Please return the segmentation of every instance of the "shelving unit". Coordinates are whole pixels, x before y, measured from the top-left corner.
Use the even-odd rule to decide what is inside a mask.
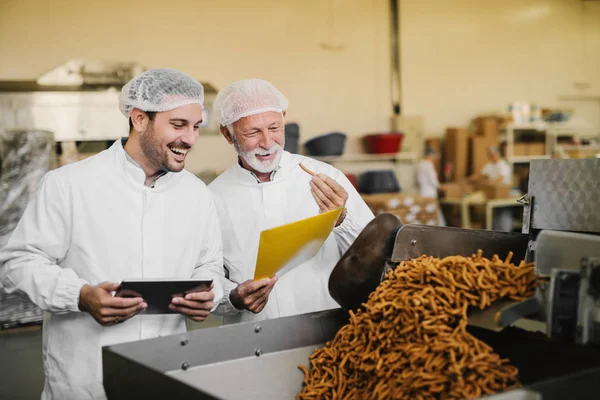
[[[413,152],[398,152],[400,153],[388,154],[348,154],[340,156],[311,156],[311,158],[328,163],[341,162],[349,163],[362,162],[415,162],[417,159],[417,153]]]
[[[392,169],[395,173],[402,190],[405,193],[416,193],[417,189],[415,179],[415,168],[419,158],[418,153],[407,151],[390,154],[347,154],[340,156],[311,156],[311,158],[333,165],[345,173],[350,173],[358,175],[368,170],[373,170]]]
[[[511,168],[511,176],[514,171],[514,164],[526,164],[533,160],[549,159],[553,158],[553,154],[558,150],[558,146],[557,141],[559,136],[570,136],[577,139],[593,134],[593,129],[588,125],[581,123],[566,121],[568,122],[542,122],[523,124],[509,124],[504,128],[505,134],[500,137],[506,141],[506,152],[505,157]],[[531,134],[543,136],[543,141],[545,145],[545,150],[543,155],[514,155],[515,131],[527,131]]]
[[[536,156],[534,155],[532,156],[518,156],[506,157],[508,163],[509,161],[509,164],[525,164],[531,162],[529,161],[538,160],[550,159],[553,158],[549,155],[540,155]]]
[[[600,145],[594,145],[557,145],[554,153],[556,158],[562,158],[566,159],[571,158],[578,158],[591,157],[600,158]],[[578,156],[573,156],[574,152]]]

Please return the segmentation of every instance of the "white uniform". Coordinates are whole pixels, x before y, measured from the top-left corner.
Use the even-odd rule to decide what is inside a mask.
[[[481,174],[493,181],[499,180],[497,179],[502,177],[501,182],[503,184],[511,184],[511,174],[509,165],[505,160],[501,159],[497,162],[488,162],[482,169]],[[499,231],[508,232],[512,231],[513,221],[512,210],[509,208],[502,208],[495,210],[493,218],[493,229]]]
[[[485,176],[489,179],[494,181],[501,177],[502,177],[501,183],[506,184],[511,184],[510,166],[505,160],[501,159],[497,162],[489,162],[485,164],[480,174]]]
[[[145,175],[142,169],[126,159],[126,154],[119,139],[111,148],[83,161],[49,172],[45,177],[36,196],[29,205],[7,244],[0,252],[0,280],[8,292],[19,290],[27,294],[36,305],[45,310],[43,344],[45,375],[46,379],[42,399],[78,400],[106,398],[102,384],[101,346],[185,332],[185,317],[178,314],[162,316],[140,314],[120,324],[103,328],[90,314],[78,311],[80,289],[85,284],[95,285],[105,281],[119,282],[126,278],[178,278],[201,277],[215,279],[215,302],[222,297],[222,281],[223,277],[221,237],[212,195],[202,182],[187,171],[166,174],[157,180],[154,188],[144,186]]]
[[[347,179],[340,171],[329,165],[309,158],[284,152],[279,167],[271,182],[261,183],[247,170],[236,164],[227,170],[208,186],[214,193],[223,236],[223,252],[224,264],[229,273],[230,284],[225,287],[224,303],[216,310],[221,313],[236,313],[224,317],[225,323],[262,320],[311,312],[339,307],[328,293],[328,280],[333,267],[363,229],[373,218],[373,214]],[[260,231],[320,214],[319,208],[312,196],[309,183],[312,177],[298,166],[300,162],[316,173],[325,173],[342,185],[349,195],[346,218],[340,226],[336,227],[316,256],[280,278],[271,293],[264,309],[258,315],[247,311],[237,312],[229,302],[228,292],[240,283],[253,278],[257,256]]]
[[[438,194],[439,182],[436,170],[432,162],[428,160],[421,160],[418,165],[417,170],[417,183],[420,190],[420,194],[422,197],[433,198],[437,198]]]

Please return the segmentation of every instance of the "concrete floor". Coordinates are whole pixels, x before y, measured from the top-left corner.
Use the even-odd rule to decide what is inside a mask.
[[[44,379],[42,359],[42,334],[41,325],[7,330],[0,330],[0,400],[39,400],[43,389]],[[200,323],[188,320],[188,330],[202,329],[221,325],[222,321],[220,317],[211,315],[204,322]]]
[[[21,400],[39,399],[43,388],[44,380],[42,361],[42,335],[41,326],[34,327],[0,331],[0,399]]]

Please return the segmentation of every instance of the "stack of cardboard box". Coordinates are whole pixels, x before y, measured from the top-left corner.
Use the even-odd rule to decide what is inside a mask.
[[[445,162],[449,167],[451,171],[451,175],[446,177],[448,182],[460,182],[470,175],[479,173],[488,160],[487,150],[490,146],[499,146],[499,134],[501,125],[503,121],[502,117],[492,116],[481,116],[473,119],[472,130],[465,128],[457,128],[453,127],[446,130],[445,157]]]
[[[442,198],[461,198],[467,195],[472,193],[474,189],[473,185],[465,181],[459,182],[445,183],[440,185],[440,193]]]
[[[488,161],[487,151],[490,146],[499,146],[499,137],[500,127],[502,122],[500,118],[495,116],[479,116],[473,121],[473,125],[475,128],[475,132],[470,139],[470,174],[479,174]]]
[[[546,154],[546,148],[544,142],[517,142],[513,144],[513,156],[535,156],[542,155]]]
[[[450,182],[456,182],[464,179],[467,175],[467,160],[469,140],[469,131],[465,128],[447,128],[446,132],[444,157],[445,165],[448,166],[446,173],[445,179]]]
[[[460,198],[472,192],[472,186],[466,183],[468,172],[469,132],[467,128],[447,128],[446,132],[444,150],[444,162],[445,168],[443,177],[446,182],[440,186],[440,193],[443,198]]]
[[[480,116],[474,119],[470,130],[466,128],[448,128],[446,132],[445,153],[445,164],[450,172],[449,176],[445,177],[448,183],[441,185],[442,197],[453,198],[460,198],[473,192],[474,186],[467,183],[467,176],[479,174],[488,161],[488,147],[499,145],[499,135],[501,126],[505,122],[503,117],[491,115],[489,116]],[[499,198],[507,189],[495,190],[489,185],[475,185],[477,190],[484,190],[490,198]]]
[[[415,224],[438,225],[440,220],[440,210],[438,202],[436,199],[398,193],[383,194],[362,195],[365,202],[370,208],[375,215],[386,213],[390,213],[399,217],[404,224],[414,223]]]
[[[505,199],[510,197],[510,193],[513,185],[498,183],[491,183],[486,180],[478,181],[475,186],[476,190],[483,191],[487,199]]]

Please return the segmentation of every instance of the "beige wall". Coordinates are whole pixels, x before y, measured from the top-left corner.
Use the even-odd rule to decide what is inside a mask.
[[[303,140],[333,130],[341,130],[355,137],[366,133],[388,129],[390,113],[389,13],[387,0],[177,0],[169,2],[153,0],[102,1],[38,0],[0,0],[0,79],[32,79],[71,58],[136,61],[148,67],[172,67],[180,69],[219,88],[236,79],[260,77],[271,81],[290,98],[289,119],[301,122]],[[600,2],[573,0],[400,0],[400,11],[403,114],[424,115],[426,135],[440,135],[448,125],[464,125],[479,112],[504,111],[509,101],[537,101],[540,105],[575,107],[579,115],[588,119],[600,129],[600,101],[561,102],[558,96],[571,94],[600,96]],[[188,162],[188,168],[195,172],[206,168],[223,169],[233,161],[235,154],[221,137],[206,137],[201,139]],[[576,89],[575,82],[587,82],[589,89]],[[355,151],[357,143],[351,142],[348,151]]]
[[[390,115],[389,84],[390,79],[388,0],[277,0],[174,0],[169,2],[149,0],[105,1],[33,0],[0,0],[0,79],[32,79],[71,58],[134,61],[149,67],[173,67],[220,88],[234,80],[255,77],[268,79],[290,99],[288,121],[300,121],[302,140],[335,129],[354,135],[388,129]],[[195,172],[208,167],[219,169],[229,165],[235,157],[233,152],[222,137],[208,137],[200,140],[188,162],[188,168]]]
[[[478,113],[506,111],[509,101],[532,101],[544,106],[575,107],[579,115],[589,120],[600,132],[600,3],[576,0],[441,0],[401,0],[401,50],[403,112],[407,114],[421,114],[425,116],[425,133],[435,135],[442,134],[448,125],[465,125]],[[567,102],[558,100],[560,95],[591,95],[599,96],[598,100],[587,102]],[[575,82],[587,82],[591,88],[584,90],[575,89]]]

